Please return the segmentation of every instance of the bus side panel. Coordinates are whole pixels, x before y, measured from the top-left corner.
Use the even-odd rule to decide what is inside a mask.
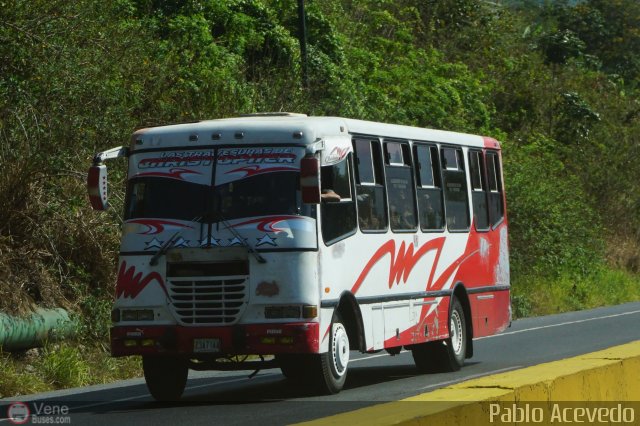
[[[469,234],[404,235],[382,234],[364,236],[358,233],[330,246],[321,247],[320,262],[320,275],[323,301],[335,307],[344,291],[353,294],[362,306],[370,305],[371,309],[364,309],[370,318],[363,317],[367,350],[407,345],[448,337],[448,313],[449,299],[448,294],[457,280],[461,266],[471,261],[474,256],[470,253]],[[321,310],[321,352],[328,348],[329,327],[334,308]],[[435,292],[443,295],[426,295],[420,298],[420,294]]]
[[[329,246],[321,247],[320,261],[322,297],[329,304],[335,307],[344,292],[353,294],[362,306],[371,306],[363,316],[367,349],[372,350],[415,344],[426,341],[448,338],[449,293],[455,285],[462,284],[469,295],[474,336],[493,334],[502,328],[508,315],[508,253],[506,223],[502,223],[496,230],[485,232],[426,234],[356,234]],[[321,319],[321,352],[327,349],[332,310],[323,309]],[[418,295],[435,292],[429,300]]]
[[[382,304],[377,304],[371,308],[371,316],[370,327],[364,327],[369,329],[364,334],[371,334],[373,338],[373,345],[372,347],[370,341],[367,341],[367,347],[371,349],[376,350],[383,349],[385,345],[384,332],[384,313]]]
[[[509,320],[509,269],[507,231],[506,224],[502,223],[497,229],[487,232],[471,232],[466,252],[469,253],[469,259],[462,264],[456,276],[456,281],[462,283],[468,293],[471,311],[474,338],[494,334],[504,329]]]
[[[387,339],[384,343],[384,348],[412,345],[434,340],[441,340],[449,337],[448,318],[448,314],[450,297],[441,297],[439,298],[429,298],[419,301],[414,305],[416,314],[414,323],[408,328],[399,332],[397,336],[393,336]],[[390,310],[385,308],[385,319],[388,318],[387,314]]]
[[[412,338],[406,331],[415,328],[415,318],[411,314],[411,305],[409,301],[389,303],[383,308],[385,347],[390,347],[403,345],[407,337]],[[411,328],[406,328],[408,324]]]
[[[473,321],[474,333],[474,337],[480,337],[492,335],[501,332],[508,326],[510,321],[508,308],[510,301],[509,291],[504,290],[494,292],[470,295],[470,301],[474,315]]]

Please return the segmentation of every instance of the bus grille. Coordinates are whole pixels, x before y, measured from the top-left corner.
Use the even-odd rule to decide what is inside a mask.
[[[171,269],[168,269],[169,294],[174,312],[181,323],[191,325],[229,325],[238,321],[247,303],[248,275],[208,276],[190,276],[193,274],[180,274],[185,276],[170,276]]]

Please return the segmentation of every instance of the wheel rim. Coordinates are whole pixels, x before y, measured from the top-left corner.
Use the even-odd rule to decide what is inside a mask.
[[[450,326],[450,331],[451,335],[450,337],[452,348],[455,354],[460,354],[461,350],[462,350],[463,336],[462,334],[463,332],[462,320],[458,311],[454,310],[451,315]]]
[[[332,356],[335,373],[339,376],[343,376],[346,372],[349,359],[349,343],[348,336],[344,327],[342,324],[334,324],[332,346]]]

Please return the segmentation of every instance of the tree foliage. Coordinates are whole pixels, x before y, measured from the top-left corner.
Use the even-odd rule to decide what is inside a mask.
[[[579,2],[486,2],[478,0],[307,0],[309,85],[302,87],[296,0],[119,0],[35,1],[0,0],[0,296],[0,309],[23,306],[26,298],[40,304],[72,306],[90,313],[111,295],[120,219],[116,209],[123,195],[116,182],[123,179],[124,167],[112,167],[114,209],[109,216],[96,217],[87,207],[83,177],[92,154],[97,151],[125,143],[134,128],[260,111],[294,111],[322,115],[334,115],[486,134],[503,140],[515,283],[519,274],[586,273],[611,258],[605,242],[631,240],[629,253],[615,252],[630,259],[640,236],[640,167],[637,163],[640,131],[640,4],[635,0],[587,0]]]

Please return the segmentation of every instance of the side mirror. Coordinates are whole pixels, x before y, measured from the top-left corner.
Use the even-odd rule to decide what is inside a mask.
[[[302,200],[304,204],[319,204],[321,199],[320,192],[320,167],[319,160],[312,156],[308,157],[301,158],[300,169],[300,181]]]
[[[99,211],[103,211],[108,208],[107,191],[107,166],[102,164],[100,165],[94,165],[89,168],[87,179],[87,188],[90,202],[93,209]]]

